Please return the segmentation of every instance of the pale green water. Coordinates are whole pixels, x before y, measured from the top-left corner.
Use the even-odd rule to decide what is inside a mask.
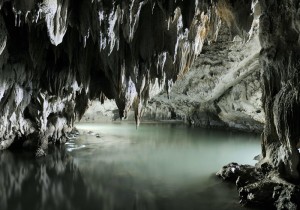
[[[89,134],[81,135],[79,139],[71,141],[60,150],[55,150],[53,155],[37,163],[33,163],[29,160],[13,156],[12,161],[14,166],[10,166],[4,162],[0,153],[0,167],[6,167],[7,175],[15,174],[20,183],[17,187],[19,191],[16,191],[16,186],[2,185],[0,180],[0,190],[7,193],[0,192],[0,197],[6,195],[6,201],[0,209],[57,209],[141,210],[152,210],[235,209],[243,209],[239,205],[235,187],[222,182],[213,175],[224,165],[233,161],[245,164],[255,164],[253,157],[260,153],[260,141],[257,135],[235,133],[235,132],[198,129],[171,124],[142,124],[137,131],[134,124],[81,124],[76,125],[81,132],[91,131],[100,134],[100,138]],[[25,170],[21,179],[19,172],[20,167]],[[15,196],[16,193],[27,195],[27,199],[21,196]],[[11,154],[4,153],[4,157],[9,156],[11,159]],[[0,175],[5,177],[6,173],[2,171]],[[10,189],[12,195],[7,194]],[[29,194],[35,198],[30,199]]]

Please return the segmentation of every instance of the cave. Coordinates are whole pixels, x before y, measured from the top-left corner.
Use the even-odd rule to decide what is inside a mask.
[[[294,0],[91,0],[0,0],[0,209],[163,209],[300,209],[300,168],[299,163],[300,127],[300,69],[300,2]]]

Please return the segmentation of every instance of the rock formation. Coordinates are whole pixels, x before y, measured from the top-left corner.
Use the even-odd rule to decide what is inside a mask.
[[[262,91],[260,77],[261,66],[259,64],[259,53],[261,49],[258,36],[258,25],[256,25],[253,33],[246,41],[238,37],[232,38],[230,31],[226,24],[222,22],[216,42],[204,45],[202,53],[196,58],[194,64],[188,73],[187,73],[175,83],[168,98],[166,93],[156,96],[150,100],[144,114],[144,118],[158,120],[164,120],[177,119],[185,121],[191,125],[205,127],[229,127],[244,130],[261,132],[263,128],[264,118],[264,114],[261,101]]]
[[[299,173],[298,169],[299,159],[299,153],[297,146],[300,137],[299,124],[300,114],[299,109],[300,105],[299,96],[299,55],[300,45],[298,41],[300,26],[299,8],[300,4],[296,1],[262,1],[261,5],[264,12],[261,18],[260,38],[263,49],[261,53],[261,62],[263,66],[263,90],[264,92],[263,103],[266,114],[266,124],[263,135],[262,150],[262,154],[265,162],[271,163],[272,165],[280,170],[280,174],[291,179],[299,179]]]
[[[47,148],[48,142],[66,142],[66,135],[70,130],[76,117],[80,118],[87,108],[88,100],[96,97],[114,99],[119,109],[121,119],[125,118],[130,107],[135,110],[135,117],[138,125],[142,108],[151,96],[163,89],[169,90],[176,79],[189,69],[196,55],[200,53],[205,39],[215,39],[220,19],[217,15],[216,6],[210,2],[202,1],[120,1],[75,1],[62,0],[26,1],[17,0],[13,1],[1,1],[0,28],[1,26],[0,47],[1,76],[0,87],[0,148],[5,149],[12,144],[35,147]]]

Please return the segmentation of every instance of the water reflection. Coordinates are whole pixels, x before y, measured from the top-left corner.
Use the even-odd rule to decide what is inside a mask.
[[[79,139],[70,141],[67,145],[57,148],[52,148],[51,154],[43,158],[37,160],[27,153],[17,154],[6,151],[0,152],[0,210],[23,210],[57,209],[67,210],[71,209],[120,210],[152,210],[233,209],[242,209],[238,203],[236,191],[233,186],[228,186],[217,179],[213,175],[221,166],[231,161],[237,160],[242,163],[254,163],[251,158],[259,152],[259,140],[257,136],[217,131],[190,129],[181,126],[167,125],[142,125],[137,131],[133,125],[123,124],[112,125],[80,124],[78,126],[84,134]]]
[[[20,154],[13,153],[9,151],[0,151],[0,209],[3,210],[9,209],[14,210],[20,210],[25,209],[36,210],[40,209],[47,210],[51,210],[55,209],[59,210],[68,209],[88,209],[93,207],[91,203],[92,200],[96,201],[95,197],[91,196],[88,188],[83,181],[77,166],[74,164],[73,159],[64,149],[54,149],[47,157],[35,160],[30,153],[28,154],[24,153]]]

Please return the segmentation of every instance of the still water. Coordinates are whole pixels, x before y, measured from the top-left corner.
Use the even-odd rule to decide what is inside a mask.
[[[49,155],[37,160],[33,159],[31,154],[24,153],[18,154],[7,151],[0,152],[0,210],[7,210],[74,210],[78,209],[113,210],[195,210],[244,209],[238,205],[237,193],[234,186],[222,182],[213,175],[224,165],[234,161],[245,164],[255,164],[253,157],[260,153],[260,145],[259,136],[252,134],[243,134],[234,132],[191,128],[182,125],[170,124],[143,124],[136,130],[135,125],[126,123],[106,124],[81,124],[76,125],[81,133],[80,137],[57,148],[50,148]]]

